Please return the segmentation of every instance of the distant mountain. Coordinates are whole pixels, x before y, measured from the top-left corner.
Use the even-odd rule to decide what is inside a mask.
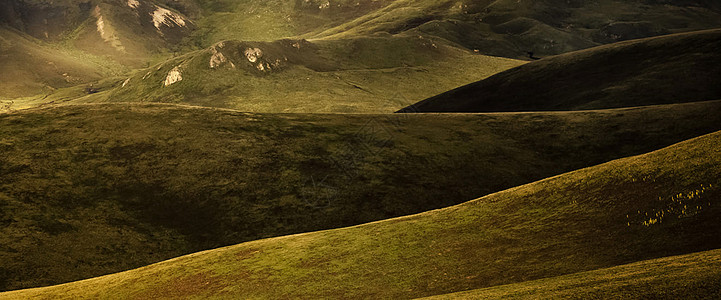
[[[142,0],[60,0],[51,2],[35,0],[9,0],[0,5],[0,13],[3,17],[0,22],[42,40],[50,42],[62,42],[68,46],[96,55],[107,56],[126,65],[138,67],[142,66],[158,53],[176,50],[180,42],[196,27],[193,21],[178,11],[161,4],[164,1]]]
[[[0,25],[0,80],[0,100],[51,93],[59,88],[75,86],[97,81],[106,77],[117,76],[129,70],[124,66],[84,52],[56,46],[50,43],[33,38],[15,29]]]
[[[468,53],[528,60],[635,38],[721,27],[721,9],[715,1],[617,1],[545,0],[527,1],[505,0],[273,0],[269,1],[201,0],[10,0],[0,3],[0,24],[40,40],[46,45],[62,49],[69,60],[81,61],[93,56],[106,61],[92,70],[97,76],[84,76],[72,90],[54,91],[69,86],[44,77],[15,76],[11,68],[12,83],[0,87],[0,97],[8,99],[37,93],[37,97],[15,101],[16,109],[76,99],[80,102],[125,101],[149,101],[176,102],[260,112],[349,112],[375,113],[394,111],[415,102],[480,79],[511,66],[502,60],[495,62]],[[157,70],[167,74],[184,60],[213,51],[219,43],[279,43],[284,40],[305,40],[325,51],[316,56],[335,68],[321,72],[312,68],[277,76],[260,77],[237,72],[211,72],[204,83],[195,82],[189,89],[190,81],[200,69],[179,71],[186,74],[182,83],[167,88],[156,80]],[[386,59],[382,66],[367,64],[368,57],[352,54],[359,48],[366,51],[376,47],[375,60]],[[113,89],[149,72],[153,82],[138,86],[136,81],[126,90]],[[105,92],[112,89],[118,93],[89,96],[84,92],[92,82],[94,91]],[[443,51],[419,48],[408,43],[414,39],[419,44],[438,45]],[[405,57],[388,55],[400,46],[408,46]],[[0,64],[12,65],[13,56],[0,56]],[[37,60],[27,65],[42,71],[44,60]],[[60,74],[79,73],[70,67],[58,67]],[[318,62],[296,62],[288,64],[299,67]],[[279,98],[292,99],[287,106],[279,104]],[[128,69],[149,69],[129,75]],[[437,62],[419,59],[433,57]],[[113,78],[124,73],[125,79]],[[338,63],[356,68],[346,69]],[[99,76],[106,81],[94,81]]]
[[[8,0],[0,2],[0,65],[3,71],[0,75],[0,100],[37,95],[46,95],[60,88],[76,85],[82,90],[89,84],[105,78],[126,74],[130,69],[148,66],[150,62],[170,56],[184,48],[183,41],[196,27],[195,23],[183,14],[160,3],[181,3],[172,1],[126,0],[66,0],[50,1],[28,0]]]
[[[605,0],[590,1],[584,0],[404,0],[303,0],[246,1],[218,0],[203,3],[204,11],[202,36],[206,46],[221,40],[265,40],[296,36],[307,38],[338,39],[384,32],[392,34],[434,36],[441,37],[483,54],[515,58],[529,57],[527,52],[532,51],[538,56],[554,55],[608,43],[665,34],[721,27],[721,5],[715,0],[635,0],[631,1]]]
[[[721,94],[721,31],[717,29],[622,42],[547,58],[500,73],[484,80],[449,91],[404,108],[401,112],[482,112],[572,110],[611,108],[688,102],[719,99]]]

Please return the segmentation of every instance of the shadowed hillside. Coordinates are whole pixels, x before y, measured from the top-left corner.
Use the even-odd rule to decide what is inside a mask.
[[[466,115],[275,115],[164,105],[87,105],[28,110],[0,115],[0,225],[0,268],[5,290],[71,281],[132,268],[187,253],[267,237],[352,225],[449,206],[503,189],[617,158],[653,150],[685,139],[721,129],[720,101],[679,105],[591,112]]]
[[[186,256],[126,272],[63,285],[2,294],[7,298],[58,297],[87,298],[117,297],[122,298],[179,298],[183,297],[254,298],[398,298],[421,297],[545,278],[620,265],[637,261],[719,248],[721,229],[721,131],[643,155],[618,160],[517,187],[444,209],[352,227],[255,241]]]
[[[710,30],[617,43],[543,59],[497,74],[487,79],[432,97],[404,109],[399,112],[474,112],[575,110],[625,107],[709,100],[721,97],[721,51],[721,30]]]

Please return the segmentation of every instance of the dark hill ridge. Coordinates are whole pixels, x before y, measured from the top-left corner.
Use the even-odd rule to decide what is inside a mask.
[[[577,110],[626,107],[710,100],[721,97],[721,30],[715,29],[617,43],[543,59],[500,73],[481,81],[464,86],[430,98],[403,109],[398,112],[479,112]]]
[[[133,268],[191,252],[262,238],[352,225],[449,206],[507,188],[620,157],[642,153],[706,133],[721,129],[721,101],[666,106],[583,112],[458,115],[390,115],[250,114],[237,111],[167,105],[85,105],[26,110],[0,116],[0,223],[0,290],[40,286],[76,280]]]
[[[111,297],[125,299],[165,298],[336,299],[385,299],[414,298],[522,282],[606,268],[646,260],[721,248],[721,131],[686,141],[647,154],[620,159],[506,190],[455,206],[414,215],[350,227],[260,240],[185,256],[129,271],[63,285],[0,294],[0,297],[53,299],[58,298],[91,299]],[[669,273],[647,277],[645,294],[653,298],[671,297],[690,298],[719,295],[719,272],[693,274],[703,270],[679,258],[677,267],[694,269],[688,273],[671,269]],[[718,265],[718,251],[687,257]],[[577,282],[574,286],[580,290],[599,290],[604,278],[595,277],[602,282]],[[627,275],[622,267],[609,272],[611,277],[622,279]],[[654,280],[669,280],[668,275],[677,275],[682,281],[663,285]],[[631,272],[642,277],[648,269],[639,268]],[[654,288],[681,286],[666,293]],[[663,266],[665,258],[647,266]],[[578,276],[594,279],[593,272]],[[708,285],[698,281],[703,276],[709,280]],[[621,290],[636,289],[632,285]],[[695,285],[700,290],[688,290]]]

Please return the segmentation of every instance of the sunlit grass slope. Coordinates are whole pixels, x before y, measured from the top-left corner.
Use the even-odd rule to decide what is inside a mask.
[[[199,19],[200,29],[192,35],[199,42],[207,46],[222,40],[248,40],[269,41],[323,31],[342,24],[379,9],[395,1],[392,0],[311,0],[307,1],[285,0],[268,0],[264,1],[252,0],[241,1],[231,0],[202,0],[198,2],[203,10],[203,16]]]
[[[281,40],[273,42],[256,42],[228,41],[219,43],[205,50],[190,53],[138,72],[126,79],[115,81],[113,88],[101,89],[101,93],[86,96],[81,89],[74,89],[78,98],[72,103],[95,102],[165,102],[229,108],[251,112],[336,113],[389,113],[428,97],[489,76],[519,65],[522,61],[481,55],[450,45],[442,40],[420,37],[378,37],[360,38],[309,42],[305,40]],[[56,95],[50,95],[46,101],[56,100]],[[57,92],[58,98],[66,95]]]
[[[97,80],[106,76],[117,74],[127,71],[120,65],[104,61],[100,58],[64,47],[52,45],[33,38],[9,27],[0,26],[0,78],[0,101],[18,97],[22,97],[51,92],[55,89],[77,85]]]
[[[247,114],[234,111],[166,105],[87,105],[28,110],[0,116],[0,281],[4,290],[61,283],[133,268],[184,254],[255,239],[359,224],[453,205],[497,191],[617,158],[638,154],[721,129],[721,101],[680,105],[572,113],[485,114],[475,115],[300,115]]]
[[[721,175],[721,132],[716,132],[643,155],[621,159],[492,194],[460,205],[410,216],[346,228],[255,241],[186,256],[126,272],[63,285],[4,294],[5,298],[104,298],[178,298],[182,297],[255,298],[402,298],[427,296],[520,282],[610,267],[637,261],[713,249],[721,247]]]
[[[121,75],[126,76],[132,68],[146,67],[151,63],[163,61],[172,56],[172,51],[186,51],[193,48],[181,41],[196,27],[190,19],[162,3],[180,6],[181,2],[173,0],[98,0],[88,1],[66,0],[49,1],[39,0],[9,0],[0,3],[0,79],[0,112],[6,107],[17,109],[49,103],[68,98],[68,92],[55,90],[70,87],[74,91],[73,98],[83,95],[90,84],[98,87],[98,81]],[[46,98],[47,94],[53,94],[53,99]]]
[[[626,265],[556,277],[524,282],[444,295],[429,297],[424,299],[503,299],[509,298],[518,299],[663,299],[717,299],[721,297],[721,250],[711,250],[702,252],[643,261]]]
[[[572,110],[608,108],[709,100],[721,97],[721,54],[718,50],[721,45],[721,29],[717,29],[623,42],[565,54],[536,61],[495,75],[489,78],[430,98],[403,110],[405,112],[479,112],[504,111]]]

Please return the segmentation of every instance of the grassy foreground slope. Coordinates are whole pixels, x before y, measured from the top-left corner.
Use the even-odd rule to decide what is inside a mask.
[[[490,193],[620,157],[638,154],[721,129],[721,101],[689,104],[589,112],[458,115],[296,115],[250,114],[235,111],[165,105],[85,105],[26,110],[0,116],[0,241],[0,291],[54,284],[130,269],[180,255],[261,238],[354,225],[449,206]]]
[[[721,86],[718,81],[721,76],[721,29],[717,29],[622,42],[565,54],[540,60],[500,73],[481,81],[429,98],[401,111],[406,112],[482,112],[505,111],[574,110],[608,108],[709,100],[721,97]]]
[[[609,267],[641,260],[721,248],[721,150],[721,132],[716,132],[643,155],[618,160],[499,192],[449,208],[352,227],[255,241],[186,256],[122,273],[56,286],[1,294],[7,298],[101,298],[105,297],[144,298],[216,297],[221,298],[394,298],[419,297],[520,282]]]
[[[228,108],[251,112],[336,113],[389,113],[426,98],[470,82],[479,80],[524,63],[517,60],[479,55],[449,44],[443,40],[430,38],[377,36],[339,40],[319,41],[293,40],[289,39],[270,42],[225,41],[206,49],[190,53],[138,72],[124,80],[116,81],[114,88],[103,89],[100,93],[87,96],[80,90],[76,90],[78,98],[71,103],[100,102],[164,102]],[[55,100],[58,96],[50,95],[47,100]]]
[[[650,260],[609,268],[555,277],[444,295],[428,297],[423,299],[540,299],[619,299],[717,299],[721,297],[721,249]]]

